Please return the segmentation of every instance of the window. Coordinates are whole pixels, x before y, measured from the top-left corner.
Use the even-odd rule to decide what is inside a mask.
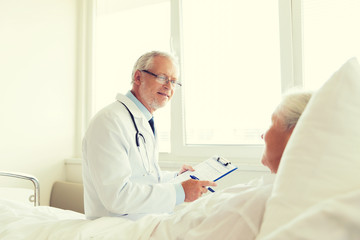
[[[357,30],[360,23],[360,3],[356,0],[283,0],[258,0],[250,1],[228,0],[154,0],[124,1],[109,0],[97,2],[99,11],[96,17],[95,74],[93,90],[93,106],[96,111],[113,101],[117,92],[126,93],[130,88],[132,66],[141,53],[155,49],[174,52],[180,58],[182,88],[176,92],[171,103],[167,107],[156,112],[156,119],[160,133],[161,152],[171,152],[170,160],[178,156],[206,157],[215,154],[221,154],[228,158],[247,159],[254,159],[258,162],[262,152],[263,142],[260,137],[270,120],[270,115],[279,101],[282,93],[293,86],[304,86],[311,89],[316,89],[322,85],[339,66],[352,56],[360,57],[360,34]]]
[[[358,30],[360,25],[360,2],[357,0],[344,0],[340,1],[334,0],[302,0],[303,43],[304,83],[305,87],[312,89],[317,89],[347,60],[352,57],[358,57],[360,60],[360,31]]]
[[[182,0],[183,52],[183,67],[182,78],[184,86],[184,107],[185,145],[243,145],[264,144],[260,136],[268,125],[271,113],[281,96],[278,1],[261,0],[253,1],[225,0]]]

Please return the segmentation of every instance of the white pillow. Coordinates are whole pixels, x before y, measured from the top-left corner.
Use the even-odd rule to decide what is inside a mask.
[[[294,130],[283,155],[272,194],[267,204],[263,222],[257,239],[262,239],[297,217],[312,206],[328,199],[360,188],[360,66],[354,57],[344,64],[313,96]],[[294,231],[306,231],[306,229],[298,229]],[[309,224],[308,229],[312,229]]]

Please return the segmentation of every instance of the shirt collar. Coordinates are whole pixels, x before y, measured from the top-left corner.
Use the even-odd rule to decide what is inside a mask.
[[[142,103],[133,95],[131,91],[128,91],[126,94],[127,97],[135,103],[135,104],[140,110],[144,115],[147,121],[148,121],[153,117],[152,115]]]

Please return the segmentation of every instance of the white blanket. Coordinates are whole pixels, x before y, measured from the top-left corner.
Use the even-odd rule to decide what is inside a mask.
[[[247,184],[240,184],[226,189],[218,193],[213,194],[192,203],[171,215],[161,220],[150,239],[181,239],[190,240],[227,239],[225,240],[237,239],[246,240],[255,239],[259,231],[264,213],[266,202],[271,193],[275,175],[267,175]]]
[[[136,222],[120,218],[101,218],[92,221],[84,219],[84,215],[75,212],[62,210],[46,206],[34,207],[0,199],[0,239],[78,239],[153,239],[157,240],[186,239],[253,239],[257,236],[262,220],[265,204],[272,187],[272,179],[265,178],[246,185],[238,185],[206,196],[193,203],[187,204],[173,214],[160,216],[152,215],[147,216]],[[298,239],[357,240],[360,236],[360,189],[321,202],[308,209],[292,221],[287,223],[271,235],[264,239]]]
[[[3,200],[0,200],[0,239],[132,239],[169,239],[254,239],[259,231],[266,202],[272,190],[273,176],[267,176],[251,183],[237,185],[215,193],[211,193],[193,203],[186,204],[180,209],[172,214],[164,215],[149,215],[135,222],[127,219],[106,217],[93,220],[86,220],[83,215],[70,211],[66,211],[49,207],[35,207],[25,206]]]

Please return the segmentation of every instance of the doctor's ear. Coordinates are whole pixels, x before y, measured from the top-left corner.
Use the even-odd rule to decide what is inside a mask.
[[[134,82],[136,85],[140,85],[141,79],[141,71],[140,70],[136,70],[135,74],[134,75]]]

